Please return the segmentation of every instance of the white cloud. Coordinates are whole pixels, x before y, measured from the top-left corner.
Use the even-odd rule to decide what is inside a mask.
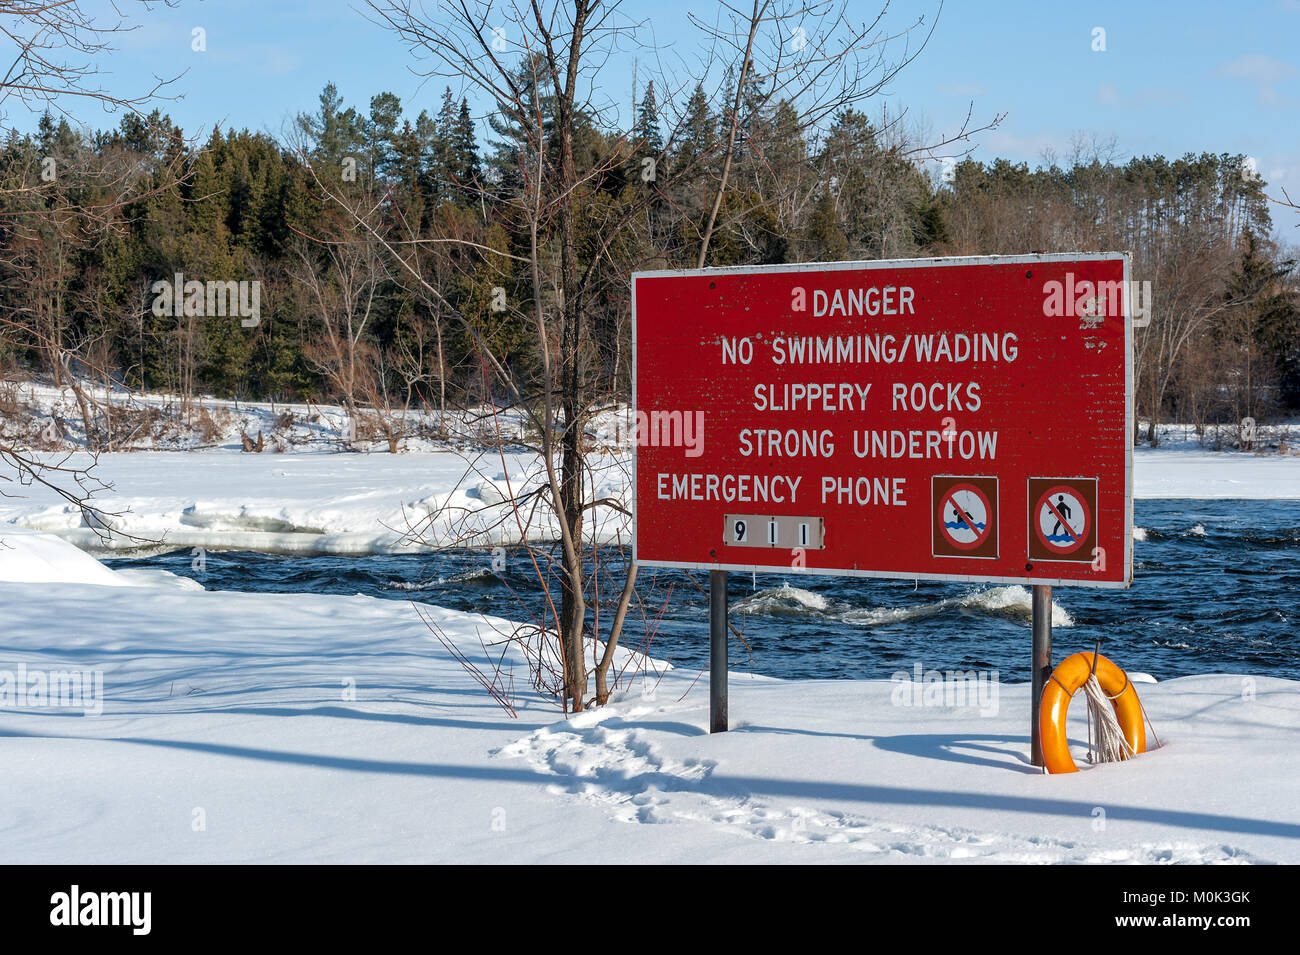
[[[1187,101],[1191,94],[1185,89],[1155,86],[1143,86],[1129,93],[1123,92],[1112,84],[1102,84],[1097,91],[1097,101],[1100,106],[1120,108],[1167,108]]]
[[[1277,90],[1277,86],[1290,80],[1297,72],[1296,67],[1289,63],[1263,54],[1246,54],[1221,64],[1216,70],[1217,74],[1234,78],[1250,83],[1256,87],[1261,102],[1280,105],[1283,100]]]

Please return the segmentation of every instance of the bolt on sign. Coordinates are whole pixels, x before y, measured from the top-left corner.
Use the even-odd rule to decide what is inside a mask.
[[[1127,252],[921,259],[637,273],[633,276],[634,402],[636,424],[634,559],[654,566],[1127,588],[1132,578],[1132,323]]]

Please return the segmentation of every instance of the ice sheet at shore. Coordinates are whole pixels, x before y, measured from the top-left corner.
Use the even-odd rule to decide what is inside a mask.
[[[366,554],[417,549],[423,546],[485,545],[517,542],[523,538],[554,539],[559,533],[543,508],[532,509],[520,522],[503,501],[537,489],[545,477],[538,458],[529,454],[501,455],[493,453],[342,454],[338,453],[250,454],[221,450],[101,455],[96,476],[114,485],[114,492],[96,499],[112,528],[145,540],[131,540],[117,533],[108,541],[101,528],[88,527],[79,510],[43,488],[30,489],[30,497],[0,500],[0,539],[10,523],[53,533],[92,552],[194,548],[240,549],[289,554]],[[608,455],[594,457],[597,496],[624,501],[629,461]],[[611,539],[625,533],[626,518],[618,511],[600,507],[588,517],[593,530]]]
[[[405,603],[361,597],[195,592],[148,586],[114,587],[65,542],[13,535],[15,555],[33,542],[64,583],[0,583],[5,622],[0,643],[0,671],[98,673],[102,681],[102,716],[37,704],[0,708],[0,740],[10,772],[0,797],[6,859],[12,862],[660,862],[1300,862],[1300,802],[1293,797],[1300,768],[1300,683],[1261,677],[1210,675],[1141,685],[1142,700],[1165,747],[1135,760],[1049,778],[1026,765],[1028,685],[997,685],[996,705],[936,706],[888,681],[782,681],[732,673],[732,733],[707,735],[707,680],[656,664],[662,679],[632,681],[614,705],[564,721],[552,703],[528,690],[524,658],[510,648],[501,660],[513,679],[516,720],[495,704]],[[500,657],[503,622],[429,607],[425,612],[475,664],[486,669]],[[1080,763],[1086,731],[1080,706],[1070,729]]]
[[[522,527],[501,501],[539,487],[544,475],[538,459],[528,454],[473,453],[351,454],[323,453],[255,454],[220,450],[102,455],[98,475],[115,486],[115,492],[99,500],[114,526],[138,537],[161,542],[156,549],[244,549],[286,554],[363,554],[411,549],[420,541],[436,545],[516,543],[523,537],[553,540],[558,532],[540,507]],[[1205,498],[1300,499],[1300,456],[1140,450],[1135,455],[1134,495],[1140,498]],[[79,511],[43,488],[30,488],[28,498],[0,498],[0,538],[9,524],[52,532],[96,553],[107,553],[102,534],[85,524]],[[631,460],[626,454],[593,455],[594,485],[588,493],[630,507]],[[611,507],[594,508],[588,526],[606,540],[628,537],[627,517]],[[118,536],[113,543],[118,551],[151,547]]]
[[[1300,499],[1300,456],[1293,454],[1216,453],[1207,451],[1137,449],[1134,453],[1134,496],[1141,499],[1172,499],[1205,500],[1209,499],[1292,500]]]

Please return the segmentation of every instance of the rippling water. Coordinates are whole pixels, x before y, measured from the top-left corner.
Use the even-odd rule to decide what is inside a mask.
[[[1103,651],[1127,669],[1149,672],[1161,679],[1209,672],[1244,673],[1300,679],[1300,501],[1137,501],[1135,520],[1135,583],[1127,592],[1058,587],[1054,593],[1054,659],[1102,643]],[[900,669],[996,668],[1004,681],[1029,679],[1030,590],[1019,586],[918,583],[796,575],[730,575],[731,620],[742,629],[748,650],[733,641],[732,666],[767,675],[792,678],[885,678]],[[524,620],[538,601],[541,589],[523,552],[510,552],[500,575],[492,570],[489,552],[459,550],[434,554],[293,558],[241,552],[208,553],[203,574],[192,569],[189,551],[148,558],[108,561],[114,567],[158,567],[198,579],[210,590],[360,594],[419,601]],[[706,585],[708,574],[645,570],[640,574],[641,605],[629,620],[626,640],[682,667],[707,667],[708,647],[707,599],[695,584]],[[600,610],[602,633],[619,594],[602,595]],[[610,579],[621,583],[621,566],[612,566]]]

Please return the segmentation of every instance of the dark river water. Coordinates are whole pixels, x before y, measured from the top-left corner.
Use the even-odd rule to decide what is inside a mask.
[[[1243,673],[1300,679],[1300,501],[1136,501],[1135,580],[1129,591],[1057,587],[1054,592],[1054,660],[1096,646],[1127,670],[1149,672],[1160,679],[1203,673]],[[926,669],[996,668],[1002,681],[1029,679],[1030,593],[1025,586],[944,584],[795,575],[730,575],[731,621],[743,631],[745,645],[732,641],[732,667],[784,678],[883,678],[919,663]],[[454,550],[430,554],[357,557],[283,557],[244,552],[208,552],[203,573],[192,570],[189,550],[143,559],[109,560],[110,566],[161,568],[199,580],[209,590],[354,594],[423,602],[521,620],[530,619],[542,593],[530,562],[521,551],[508,551],[498,574],[487,550]],[[680,667],[707,667],[708,629],[706,574],[644,569],[640,576],[641,606],[630,616],[624,640]],[[612,615],[618,592],[601,594],[601,632]],[[622,583],[618,554],[601,551],[611,559],[609,580]]]

